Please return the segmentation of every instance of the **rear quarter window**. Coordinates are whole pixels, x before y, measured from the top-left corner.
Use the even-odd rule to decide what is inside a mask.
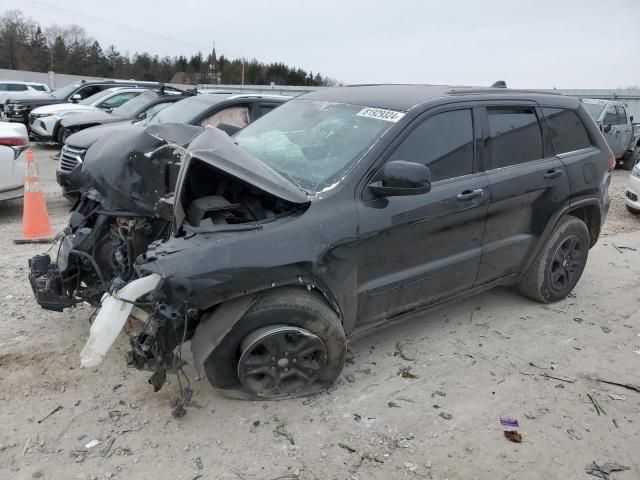
[[[555,150],[556,154],[566,153],[587,148],[593,145],[582,121],[574,110],[558,108],[542,108],[548,128]]]

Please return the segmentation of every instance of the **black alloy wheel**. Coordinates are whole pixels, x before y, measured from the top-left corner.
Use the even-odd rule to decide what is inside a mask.
[[[577,283],[577,277],[581,274],[584,263],[585,247],[576,235],[572,235],[565,240],[558,248],[553,258],[550,273],[550,287],[557,291],[563,291],[570,285]]]
[[[256,330],[246,337],[241,345],[241,354],[238,364],[238,377],[243,386],[254,395],[269,398],[290,396],[300,393],[315,383],[319,373],[327,365],[327,352],[323,341],[316,335],[300,327],[285,325],[271,325]]]

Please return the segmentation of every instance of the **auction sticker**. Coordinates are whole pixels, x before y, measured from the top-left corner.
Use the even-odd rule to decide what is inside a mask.
[[[395,123],[399,121],[405,114],[401,112],[390,110],[378,108],[366,107],[357,113],[357,117],[358,116],[377,119]]]

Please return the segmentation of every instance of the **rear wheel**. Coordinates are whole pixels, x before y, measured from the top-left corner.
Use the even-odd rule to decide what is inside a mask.
[[[545,303],[554,302],[565,298],[573,289],[579,280],[586,265],[590,243],[590,235],[585,223],[579,219],[571,216],[562,219],[548,240],[525,278],[518,286],[521,292],[532,299]]]
[[[313,394],[329,387],[339,376],[344,365],[346,352],[346,339],[339,317],[319,294],[296,288],[288,288],[265,293],[234,327],[204,363],[205,374],[213,387],[234,392],[230,395],[250,399],[261,398],[275,399]]]

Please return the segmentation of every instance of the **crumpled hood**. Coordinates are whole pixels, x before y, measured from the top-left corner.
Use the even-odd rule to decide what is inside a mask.
[[[98,110],[94,112],[81,112],[68,118],[64,118],[60,123],[66,128],[80,125],[95,124],[103,124],[127,121],[129,117],[121,116],[101,110]]]
[[[185,214],[180,200],[185,183],[192,162],[197,161],[203,162],[259,189],[274,196],[295,204],[307,204],[310,200],[308,195],[293,183],[237,145],[228,134],[216,128],[207,128],[190,143],[185,155],[176,186],[175,226],[179,227],[183,222]]]
[[[103,197],[103,206],[110,210],[122,210],[142,215],[171,219],[171,209],[167,212],[159,210],[159,201],[173,192],[184,147],[190,143],[192,139],[202,131],[203,127],[173,124],[154,125],[145,128],[128,124],[124,127],[98,127],[86,130],[107,130],[110,134],[101,136],[87,151],[82,168],[83,175],[88,177],[92,185]],[[70,137],[67,143],[76,146],[70,139],[85,132],[80,132]],[[168,144],[179,148],[161,148]]]
[[[102,125],[86,129],[69,136],[65,142],[68,145],[76,148],[87,149],[99,140],[122,130],[135,129],[142,131],[145,128],[142,126],[132,125],[131,121],[126,121],[106,125]]]

